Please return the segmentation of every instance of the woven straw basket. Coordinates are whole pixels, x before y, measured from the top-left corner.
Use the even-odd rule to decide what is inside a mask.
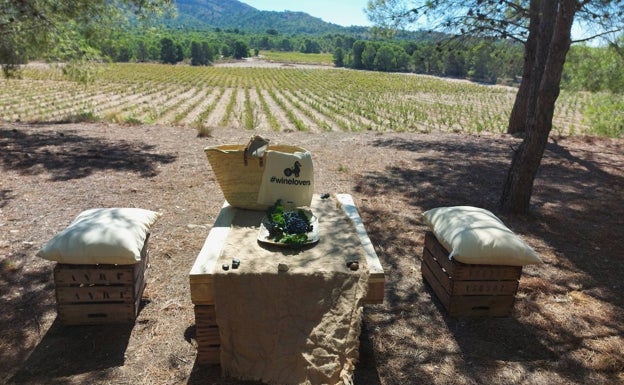
[[[223,145],[205,148],[205,152],[225,198],[230,205],[234,207],[253,210],[264,210],[269,207],[266,205],[262,205],[257,202],[265,164],[266,152],[265,157],[259,158],[246,156],[246,146],[235,144],[233,145]],[[287,153],[304,152],[307,151],[300,147],[288,145],[269,145],[266,151],[278,151]]]

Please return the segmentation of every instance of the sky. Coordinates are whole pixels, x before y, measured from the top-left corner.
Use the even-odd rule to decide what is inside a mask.
[[[238,0],[259,10],[276,11],[282,11],[286,10],[304,12],[328,22],[344,26],[371,26],[372,24],[367,18],[363,10],[367,4],[368,0],[299,0],[295,1],[291,0]],[[572,29],[573,39],[577,39],[581,38],[585,35],[581,27],[576,23]]]
[[[286,10],[304,12],[328,22],[344,26],[371,26],[363,10],[366,6],[368,0],[299,0],[295,1],[291,0],[238,0],[259,10],[276,11],[282,11]]]

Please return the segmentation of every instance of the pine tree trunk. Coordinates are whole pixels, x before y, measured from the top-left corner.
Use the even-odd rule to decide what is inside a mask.
[[[556,101],[560,91],[560,83],[566,56],[571,43],[571,30],[576,7],[576,0],[559,0],[558,7],[548,57],[546,61],[541,82],[537,93],[535,113],[533,117],[528,120],[527,133],[523,142],[515,153],[512,162],[503,190],[500,204],[502,211],[514,214],[528,214],[534,182],[552,126],[552,120]]]
[[[516,134],[525,132],[529,91],[532,81],[533,68],[534,66],[538,40],[541,0],[534,0],[530,2],[530,12],[529,33],[525,45],[524,61],[523,66],[522,80],[518,90],[509,120],[507,134]]]

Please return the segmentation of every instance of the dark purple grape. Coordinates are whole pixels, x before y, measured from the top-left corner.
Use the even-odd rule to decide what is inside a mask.
[[[294,211],[288,211],[283,214],[285,224],[284,225],[284,231],[289,234],[296,234],[305,233],[311,231],[311,227],[306,217],[298,212]]]

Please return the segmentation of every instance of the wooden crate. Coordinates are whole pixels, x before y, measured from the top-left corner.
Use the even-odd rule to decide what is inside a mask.
[[[198,350],[197,361],[199,364],[214,365],[220,365],[220,339],[219,330],[216,323],[216,313],[214,305],[195,305],[194,309],[196,325],[196,338],[198,345]]]
[[[146,239],[141,255],[141,261],[135,264],[127,265],[95,264],[67,264],[57,263],[54,269],[54,276],[58,318],[64,325],[78,325],[120,323],[134,322],[138,313],[142,296],[146,283],[145,276],[149,258]]]
[[[427,232],[425,236],[425,245],[423,251],[423,260],[421,268],[424,280],[428,283],[449,314],[454,317],[465,316],[509,316],[513,307],[518,286],[518,281],[522,272],[522,266],[482,265],[464,264],[448,258],[449,252],[442,246],[431,232]]]

